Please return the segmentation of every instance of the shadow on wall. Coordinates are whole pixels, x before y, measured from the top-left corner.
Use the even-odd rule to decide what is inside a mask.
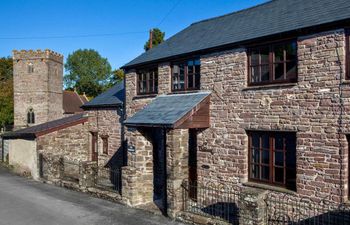
[[[127,155],[125,149],[126,142],[124,140],[124,142],[118,149],[114,154],[109,160],[104,167],[106,168],[115,169],[119,169],[124,166],[125,166],[127,161],[126,158]]]

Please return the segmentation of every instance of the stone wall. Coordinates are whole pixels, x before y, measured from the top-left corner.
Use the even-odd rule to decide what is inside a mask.
[[[189,171],[188,162],[188,157],[189,153],[188,148],[188,143],[189,135],[187,129],[178,129],[174,130],[169,130],[167,133],[166,147],[167,146],[166,152],[166,156],[167,180],[167,193],[168,211],[168,215],[174,218],[179,211],[183,210],[183,200],[182,193],[183,195],[182,185],[183,181],[188,178]]]
[[[63,100],[62,96],[63,80],[63,56],[50,50],[40,51],[25,51],[13,51],[13,57],[14,63],[13,67],[14,77],[14,122],[15,128],[20,128],[27,125],[27,113],[30,108],[34,109],[35,117],[35,124],[41,124],[52,120],[61,118],[63,115]],[[28,73],[28,65],[30,62],[33,66],[33,73]]]
[[[79,162],[84,161],[88,161],[90,156],[89,151],[90,147],[89,144],[89,140],[88,123],[82,123],[69,127],[50,133],[44,135],[37,138],[37,147],[38,153],[42,153],[44,155],[48,153],[62,156],[65,160]]]
[[[297,131],[297,193],[302,196],[312,196],[316,198],[330,198],[335,201],[340,201],[341,193],[345,198],[347,188],[345,184],[346,174],[340,171],[341,167],[345,168],[347,155],[347,143],[345,135],[337,133],[339,124],[340,110],[339,88],[341,72],[344,71],[344,30],[337,30],[305,37],[298,38],[298,83],[294,85],[278,85],[267,87],[247,87],[247,58],[245,49],[239,49],[207,55],[201,58],[201,84],[203,89],[212,91],[211,106],[211,127],[200,134],[198,138],[199,151],[198,156],[198,166],[200,178],[204,180],[214,180],[218,182],[246,182],[248,177],[248,139],[245,130]],[[349,117],[345,112],[342,117],[343,124],[347,123]],[[343,132],[348,132],[348,128],[344,127]],[[347,85],[342,87],[346,93]]]
[[[123,156],[121,138],[121,118],[118,113],[117,109],[105,108],[100,109],[94,109],[86,110],[85,112],[89,117],[88,131],[93,132],[98,132],[98,166],[103,168],[106,164],[117,151],[119,156],[113,161],[114,166],[119,167],[123,166]],[[108,137],[108,154],[103,153],[103,142],[101,137],[106,136]]]
[[[201,182],[211,181],[235,184],[248,182],[248,143],[247,130],[292,131],[297,133],[297,195],[313,197],[315,199],[327,198],[333,201],[345,200],[347,196],[347,180],[348,144],[346,138],[349,128],[350,83],[344,80],[345,72],[345,39],[344,30],[336,30],[298,38],[298,82],[294,84],[289,84],[249,87],[247,79],[248,70],[246,48],[240,48],[201,56],[201,89],[212,91],[210,110],[211,127],[198,133],[198,175]],[[142,108],[152,100],[154,96],[136,96],[136,71],[128,71],[126,78],[126,109],[128,118]],[[170,70],[169,64],[161,64],[159,68],[159,94],[165,94],[170,92]]]
[[[123,201],[128,205],[133,206],[150,203],[153,201],[153,146],[152,141],[150,136],[147,132],[147,130],[128,129],[128,146],[135,146],[135,152],[128,152],[128,165],[122,168],[122,174],[122,191]]]

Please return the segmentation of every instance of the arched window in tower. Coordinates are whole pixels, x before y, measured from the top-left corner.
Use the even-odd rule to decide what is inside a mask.
[[[34,124],[35,122],[35,114],[33,109],[31,108],[30,108],[27,113],[27,124]]]
[[[28,73],[33,73],[34,71],[33,63],[28,63]]]

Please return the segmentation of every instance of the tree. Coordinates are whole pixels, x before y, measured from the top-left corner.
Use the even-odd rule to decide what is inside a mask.
[[[3,57],[1,58],[0,59],[0,81],[4,81],[12,78],[13,74],[13,62],[12,58],[8,57]]]
[[[13,110],[13,60],[9,57],[0,58],[0,112],[0,127],[13,124],[14,117]]]
[[[106,88],[106,89],[111,87],[117,83],[122,81],[123,80],[125,75],[123,70],[121,69],[117,69],[112,71],[112,75],[109,81],[109,83]]]
[[[152,29],[152,47],[154,47],[163,42],[164,41],[165,33],[166,32],[162,32],[159,28],[156,28]],[[150,48],[150,44],[149,40],[145,43],[144,47],[145,51],[148,51]]]
[[[76,89],[80,93],[86,93],[89,97],[94,97],[101,93],[105,88],[108,84],[109,81],[112,74],[111,66],[107,59],[102,57],[98,52],[92,49],[80,49],[68,55],[67,60],[65,64],[65,68],[68,73],[64,76],[65,87],[68,89]]]

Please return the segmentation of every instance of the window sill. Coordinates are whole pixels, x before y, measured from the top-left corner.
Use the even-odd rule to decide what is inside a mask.
[[[197,90],[192,90],[178,91],[173,91],[167,95],[183,94],[196,93],[202,91],[199,89]]]
[[[243,186],[251,187],[256,188],[263,189],[267,190],[274,191],[282,193],[295,195],[298,192],[290,190],[289,190],[285,188],[281,187],[267,185],[265,184],[257,183],[249,181],[250,182],[243,183]]]
[[[350,80],[346,79],[342,80],[341,84],[345,85],[349,85],[350,84]]]
[[[276,88],[276,89],[283,88],[290,88],[298,85],[296,84],[298,83],[281,83],[279,84],[274,84],[262,85],[250,86],[242,89],[242,91],[257,90],[271,89]]]
[[[138,99],[149,98],[153,98],[157,96],[157,94],[143,94],[141,95],[142,94],[135,96],[134,95],[133,100]]]

